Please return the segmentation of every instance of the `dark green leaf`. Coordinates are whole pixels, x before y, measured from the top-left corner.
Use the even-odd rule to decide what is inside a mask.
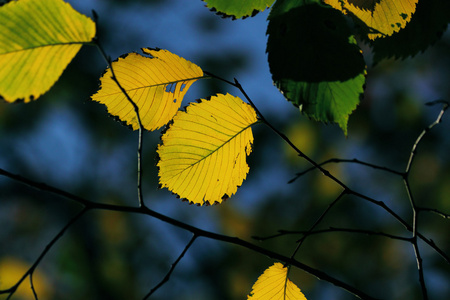
[[[303,113],[317,121],[337,123],[346,134],[348,117],[358,104],[363,91],[363,87],[365,80],[365,63],[360,50],[342,13],[330,7],[313,0],[297,0],[293,1],[279,0],[275,4],[269,17],[268,35],[269,35],[267,48],[269,64],[274,82],[288,100],[300,107]]]
[[[230,17],[234,19],[243,18],[250,16],[253,16],[260,11],[262,11],[271,6],[275,1],[275,0],[219,0],[202,0],[207,3],[207,7],[221,15],[225,17]]]

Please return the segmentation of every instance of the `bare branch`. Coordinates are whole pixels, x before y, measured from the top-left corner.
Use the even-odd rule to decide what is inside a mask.
[[[355,158],[353,159],[345,159],[333,158],[325,161],[317,165],[323,166],[330,163],[354,163],[363,165],[371,168],[380,170],[397,175],[403,176],[404,174],[403,172],[399,172],[395,170],[386,167],[380,166],[362,161]],[[295,177],[288,182],[288,183],[292,183],[300,177],[310,172],[311,171],[317,169],[314,167],[310,167],[304,171],[297,173]]]
[[[428,126],[424,129],[416,140],[412,148],[408,162],[406,167],[405,176],[406,177],[409,175],[412,163],[414,159],[415,155],[417,151],[417,147],[422,139],[426,133],[430,131],[432,128],[440,123],[445,112],[448,108],[449,107],[449,103],[441,100],[436,100],[438,101],[430,102],[426,105],[433,105],[438,103],[442,103],[443,107],[440,112],[435,121]]]
[[[170,269],[166,275],[162,280],[160,283],[159,283],[153,288],[151,290],[143,299],[143,300],[147,299],[156,291],[167,282],[168,282],[172,273],[181,259],[182,259],[197,237],[195,234],[193,236],[182,252],[173,264],[172,264]]]
[[[416,207],[416,210],[419,211],[429,212],[434,213],[444,218],[445,219],[450,219],[450,215],[449,213],[445,213],[440,211],[436,209],[430,208],[420,207]]]
[[[307,232],[312,232],[320,223],[335,204],[346,194],[344,190],[343,192],[341,192],[339,196],[331,203],[329,205],[325,211],[322,214],[310,228]],[[308,236],[308,234],[304,234],[304,235],[301,239],[297,241],[298,244],[291,257],[294,258],[296,254],[299,250],[301,246],[305,240]]]
[[[427,133],[435,126],[440,123],[444,114],[446,110],[449,106],[449,103],[438,100],[427,104],[432,105],[439,103],[443,103],[443,107],[434,122],[425,128],[420,134],[413,145],[403,178],[404,183],[408,197],[412,210],[413,215],[412,234],[412,244],[416,258],[417,267],[419,275],[419,282],[421,286],[423,300],[427,300],[428,298],[427,289],[424,276],[423,265],[423,261],[420,252],[417,239],[418,233],[418,222],[420,210],[418,210],[409,182],[409,176],[414,159],[417,152],[417,148],[419,144]]]
[[[71,226],[83,216],[89,209],[85,208],[68,222],[57,234],[46,246],[39,256],[33,264],[28,270],[19,280],[15,285],[7,289],[0,290],[0,294],[9,294],[8,299],[15,293],[17,289],[23,282],[27,276],[30,276],[30,281],[32,282],[31,276],[39,264],[49,251]],[[33,285],[32,283],[32,288],[34,294],[36,299],[37,295],[35,294]],[[84,200],[86,203],[90,201]],[[53,189],[57,190],[56,188]]]
[[[266,237],[258,237],[257,239],[262,241],[286,235],[303,235],[303,237],[308,236],[316,235],[320,235],[326,233],[342,232],[343,233],[352,233],[368,235],[375,236],[381,236],[396,240],[404,241],[407,242],[411,242],[412,240],[411,238],[394,235],[383,232],[367,230],[349,228],[329,227],[328,229],[300,231],[280,230],[278,234]]]
[[[33,272],[29,274],[30,283],[30,287],[32,291],[33,295],[35,299],[36,300],[38,300],[38,297],[34,287],[33,278],[33,273],[35,272]]]
[[[111,71],[111,79],[115,82],[130,104],[132,105],[135,112],[139,127],[138,134],[137,162],[137,190],[139,206],[144,207],[145,205],[143,197],[142,188],[142,175],[143,171],[142,167],[143,139],[143,132],[144,128],[142,124],[138,106],[136,104],[131,98],[126,91],[119,82],[116,76],[113,68],[111,59],[106,53],[99,42],[96,36],[95,44],[100,53],[106,62],[108,66]]]
[[[190,232],[199,237],[203,236],[210,239],[236,245],[253,251],[274,259],[296,267],[314,276],[319,279],[330,283],[345,290],[359,298],[364,299],[375,299],[362,291],[352,286],[317,269],[313,268],[294,259],[258,246],[238,238],[219,234],[204,230],[169,217],[150,209],[145,206],[135,207],[96,203],[73,195],[69,193],[47,185],[35,184],[30,180],[26,180],[26,184],[39,189],[56,194],[77,202],[85,206],[84,210],[78,215],[78,218],[87,211],[95,209],[100,210],[121,212],[141,214],[150,216],[172,225]],[[15,176],[10,178],[22,182],[20,176]],[[38,261],[34,266],[36,266],[48,250],[46,249]],[[54,239],[49,245],[54,243],[59,237]],[[70,223],[62,230],[64,231],[69,227]],[[0,168],[0,175],[4,173]]]

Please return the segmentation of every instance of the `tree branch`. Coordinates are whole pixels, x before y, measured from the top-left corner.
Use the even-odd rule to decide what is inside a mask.
[[[347,159],[331,158],[319,164],[321,166],[323,166],[330,163],[354,163],[363,165],[371,168],[380,170],[397,175],[404,176],[404,172],[399,172],[389,168],[362,161],[355,158],[353,159]],[[314,166],[309,168],[304,171],[297,173],[295,177],[288,182],[288,183],[292,183],[300,177],[311,171],[316,169]]]
[[[404,183],[405,187],[411,207],[413,215],[412,236],[412,241],[411,241],[413,248],[415,254],[417,267],[419,276],[419,281],[421,288],[423,300],[427,300],[428,298],[427,287],[425,281],[423,267],[423,261],[420,252],[417,239],[418,233],[418,222],[420,210],[417,207],[409,182],[409,177],[412,165],[417,152],[417,148],[419,144],[427,133],[435,126],[440,123],[445,112],[449,106],[449,102],[437,101],[428,103],[428,105],[432,105],[442,103],[443,106],[435,121],[425,128],[420,134],[413,145],[403,178]]]
[[[398,236],[382,232],[367,230],[349,228],[329,227],[328,229],[299,231],[281,230],[278,231],[279,233],[275,235],[264,237],[255,237],[256,240],[262,241],[286,235],[301,235],[306,236],[317,235],[327,233],[339,232],[348,233],[353,233],[369,235],[386,237],[391,239],[403,241],[407,242],[411,242],[412,239],[410,238]]]
[[[277,260],[296,267],[314,276],[319,279],[330,283],[349,292],[359,298],[371,300],[376,298],[370,296],[358,289],[336,278],[331,276],[326,273],[304,264],[297,260],[258,246],[236,237],[232,237],[207,231],[174,219],[150,209],[145,206],[135,207],[98,203],[84,199],[54,187],[49,186],[45,184],[35,183],[28,179],[23,183],[38,189],[55,194],[76,202],[84,206],[83,210],[78,217],[90,210],[100,210],[121,212],[132,213],[151,216],[164,222],[192,233],[198,237],[204,237],[242,247],[264,255],[272,259]],[[22,182],[22,177],[16,175],[9,178]],[[10,173],[0,169],[0,174],[5,175]],[[71,223],[68,223],[63,231],[68,228]],[[48,250],[43,252],[40,257],[43,257]],[[52,241],[51,246],[55,243]],[[54,239],[56,243],[57,238]]]
[[[98,40],[98,36],[94,40],[95,45],[106,62],[108,66],[111,71],[111,79],[115,82],[130,104],[132,105],[135,112],[139,127],[138,132],[137,162],[137,191],[139,206],[144,207],[145,205],[143,198],[142,187],[142,175],[143,171],[142,167],[143,139],[143,132],[144,128],[142,124],[138,106],[136,104],[131,98],[126,91],[119,82],[116,76],[114,71],[112,62],[110,57],[106,54]]]
[[[327,208],[316,221],[310,228],[307,232],[312,232],[320,223],[324,218],[325,216],[331,209],[346,193],[345,189],[344,191],[340,193],[338,197],[331,203],[329,205]],[[299,250],[301,246],[305,240],[308,236],[308,234],[305,234],[301,239],[297,241],[298,244],[291,257],[292,258],[294,258],[296,254]]]
[[[26,278],[28,276],[30,276],[31,286],[36,299],[38,298],[34,291],[34,288],[31,277],[37,267],[42,260],[54,245],[64,234],[68,229],[71,226],[83,216],[83,215],[90,209],[86,207],[68,222],[58,233],[47,245],[33,264],[23,276],[19,280],[15,285],[8,289],[0,290],[0,294],[9,294],[7,299],[10,299],[17,289],[22,283]],[[52,191],[57,191],[59,190],[53,187]],[[82,202],[88,202],[90,201],[84,200]],[[53,192],[49,189],[48,192]],[[76,197],[77,199],[80,197]]]
[[[173,264],[172,264],[170,269],[166,275],[162,280],[162,281],[155,286],[143,299],[144,300],[148,299],[152,294],[167,282],[168,282],[172,273],[181,259],[182,259],[188,250],[192,245],[196,239],[198,237],[194,234],[193,236],[182,252]]]

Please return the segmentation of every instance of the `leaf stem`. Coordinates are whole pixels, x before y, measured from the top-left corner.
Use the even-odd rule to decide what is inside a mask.
[[[137,190],[138,202],[140,207],[145,207],[142,190],[142,177],[143,171],[142,164],[143,142],[143,132],[144,128],[142,124],[138,106],[136,104],[131,98],[126,91],[122,86],[119,81],[114,71],[113,64],[110,57],[106,53],[96,37],[94,40],[95,45],[106,62],[111,72],[111,78],[117,85],[128,101],[133,107],[139,125],[138,132],[137,162]]]

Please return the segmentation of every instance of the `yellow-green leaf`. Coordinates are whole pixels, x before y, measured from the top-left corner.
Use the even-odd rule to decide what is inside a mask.
[[[374,38],[389,36],[405,27],[410,20],[416,9],[417,0],[325,0],[326,3],[341,11],[354,17],[366,25],[369,30],[368,37],[373,40]]]
[[[264,271],[264,272],[258,279],[252,288],[252,292],[250,294],[246,299],[257,300],[306,300],[306,298],[297,286],[287,277],[287,271],[289,270],[280,263],[276,263]]]
[[[89,18],[77,12],[67,3],[61,0],[23,0],[19,1],[12,1],[0,7],[0,96],[10,103],[20,99],[28,102],[47,92],[58,79],[63,71],[80,49],[83,44],[91,41],[95,35],[95,23]]]
[[[167,124],[173,117],[179,108],[182,100],[192,83],[203,76],[203,72],[200,67],[166,50],[143,48],[143,53],[151,56],[147,57],[136,53],[130,53],[121,57],[116,61],[112,63],[113,70],[120,84],[138,107],[143,127],[148,130],[155,130]],[[92,96],[92,100],[105,104],[110,114],[116,116],[135,130],[140,127],[133,107],[111,77],[111,70],[107,69],[101,80],[101,89]]]
[[[166,187],[180,197],[198,205],[220,203],[235,193],[246,177],[249,170],[245,157],[250,154],[253,137],[251,126],[257,122],[256,114],[253,108],[236,96],[219,94],[208,100],[203,100],[199,103],[193,103],[188,106],[185,112],[179,111],[174,118],[172,124],[162,137],[162,145],[159,145],[157,150],[159,157],[158,167],[161,187]]]

